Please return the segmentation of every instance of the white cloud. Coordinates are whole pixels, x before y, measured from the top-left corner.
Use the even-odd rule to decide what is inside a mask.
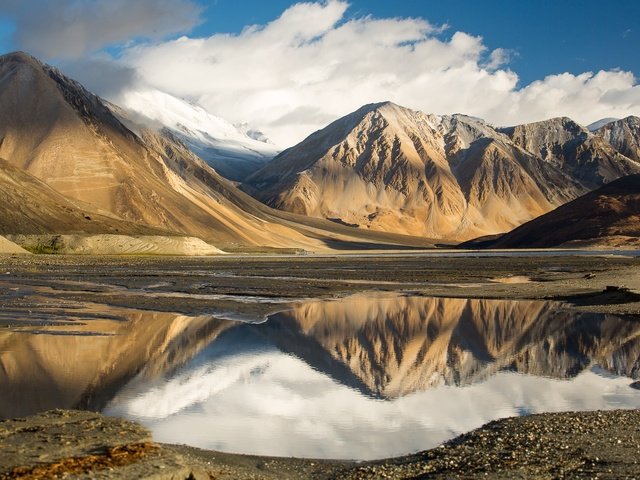
[[[16,24],[14,40],[19,47],[46,58],[76,58],[110,45],[124,43],[138,37],[159,39],[171,34],[188,31],[197,23],[202,9],[191,0],[72,0],[40,0],[35,7],[33,2],[25,2],[21,0],[5,0],[0,6],[0,13],[13,19]]]
[[[247,27],[238,35],[217,34],[207,38],[181,38],[171,41],[132,46],[123,52],[123,62],[136,70],[146,83],[175,95],[192,99],[216,114],[235,122],[247,122],[262,130],[281,146],[291,145],[317,129],[367,103],[389,100],[408,107],[432,113],[467,113],[503,125],[539,120],[555,116],[569,116],[584,124],[603,117],[618,117],[640,113],[640,90],[632,73],[618,71],[553,75],[524,87],[518,86],[518,75],[506,67],[511,53],[504,49],[488,50],[480,37],[457,31],[443,36],[442,29],[418,18],[346,18],[347,2],[330,0],[322,3],[303,3],[292,6],[277,19],[265,25]]]

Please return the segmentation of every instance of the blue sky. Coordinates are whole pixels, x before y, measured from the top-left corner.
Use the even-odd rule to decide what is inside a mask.
[[[287,146],[366,103],[389,100],[407,107],[438,114],[462,113],[477,116],[497,125],[511,125],[566,115],[585,125],[601,118],[640,115],[640,55],[636,52],[640,41],[640,1],[636,0],[525,0],[403,0],[393,1],[353,0],[319,0],[302,3],[280,0],[0,0],[0,53],[23,49],[60,68],[93,91],[116,103],[126,103],[126,92],[135,89],[156,89],[199,104],[228,120],[261,129],[280,146]]]

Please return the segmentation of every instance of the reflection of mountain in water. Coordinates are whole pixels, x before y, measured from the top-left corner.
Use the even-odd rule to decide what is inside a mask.
[[[288,312],[275,315],[264,325],[238,327],[255,330],[266,336],[280,348],[301,358],[318,370],[326,372],[341,382],[359,388],[367,394],[389,398],[400,396],[441,384],[464,385],[483,379],[500,370],[510,370],[534,375],[561,378],[573,377],[592,363],[597,363],[607,370],[617,374],[636,378],[638,374],[640,347],[640,323],[622,318],[595,314],[584,314],[562,309],[559,304],[537,301],[504,301],[431,298],[390,295],[357,295],[337,301],[317,301],[303,304]]]
[[[100,311],[111,312],[106,317],[94,316],[66,332],[59,327],[42,327],[36,335],[12,330],[0,336],[0,418],[24,415],[56,407],[102,409],[132,378],[142,385],[151,380],[170,377],[183,367],[191,368],[195,365],[226,365],[230,368],[258,353],[278,349],[301,359],[316,370],[327,374],[340,383],[355,388],[369,396],[384,398],[394,398],[442,384],[463,385],[482,380],[501,370],[510,370],[540,376],[563,378],[574,376],[595,362],[611,373],[639,378],[640,323],[630,319],[574,312],[550,302],[447,299],[372,293],[329,301],[313,301],[297,305],[292,310],[273,315],[264,324],[249,324],[204,317],[189,317],[173,314],[135,311],[98,306]]]
[[[134,311],[104,307],[103,314],[73,326],[40,328],[35,334],[19,331],[0,333],[0,419],[21,416],[54,408],[77,408],[100,409],[133,377],[142,373],[148,378],[167,372],[189,360],[230,324],[207,317],[188,317],[175,314]]]

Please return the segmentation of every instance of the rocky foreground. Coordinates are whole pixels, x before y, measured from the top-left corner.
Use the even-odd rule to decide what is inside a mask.
[[[195,479],[294,479],[446,478],[487,479],[609,478],[613,479],[636,478],[640,477],[640,411],[618,411],[546,414],[500,420],[486,425],[434,449],[399,458],[360,463],[302,459],[273,458],[227,454],[180,446],[155,444],[147,430],[138,424],[89,412],[54,410],[29,417],[0,422],[0,479],[88,478]]]

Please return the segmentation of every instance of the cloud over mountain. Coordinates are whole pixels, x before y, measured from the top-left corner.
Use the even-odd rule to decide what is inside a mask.
[[[21,1],[8,0],[0,10],[17,18],[16,38],[19,46],[49,58],[75,58],[77,63],[62,66],[90,88],[118,103],[118,92],[140,83],[190,100],[235,123],[248,122],[284,148],[364,104],[389,100],[417,110],[442,114],[462,112],[483,118],[496,125],[512,125],[566,115],[585,125],[606,116],[619,118],[640,113],[640,88],[632,71],[611,70],[576,74],[559,72],[523,86],[509,66],[513,44],[490,50],[480,36],[429,23],[423,18],[379,18],[355,14],[345,0],[331,0],[294,4],[269,23],[247,26],[238,34],[216,33],[207,37],[184,36],[177,38],[170,36],[187,31],[200,21],[201,7],[192,0],[145,0],[131,4],[118,0],[46,0],[37,12],[28,11]],[[119,45],[114,57],[100,50],[109,45]]]
[[[489,51],[480,37],[461,32],[449,32],[418,18],[397,18],[349,17],[346,2],[331,0],[323,3],[303,3],[292,6],[277,19],[265,25],[249,26],[238,35],[216,34],[207,38],[182,38],[160,43],[133,46],[124,53],[124,62],[137,69],[144,80],[159,88],[181,96],[189,96],[213,111],[233,121],[250,120],[282,146],[290,145],[334,119],[366,103],[387,100],[425,111],[439,113],[463,112],[482,117],[496,124],[513,124],[566,115],[586,124],[606,115],[620,117],[640,111],[640,89],[632,73],[620,71],[589,72],[578,75],[563,73],[552,75],[523,87],[518,84],[518,75],[508,68],[509,51],[501,49]]]

